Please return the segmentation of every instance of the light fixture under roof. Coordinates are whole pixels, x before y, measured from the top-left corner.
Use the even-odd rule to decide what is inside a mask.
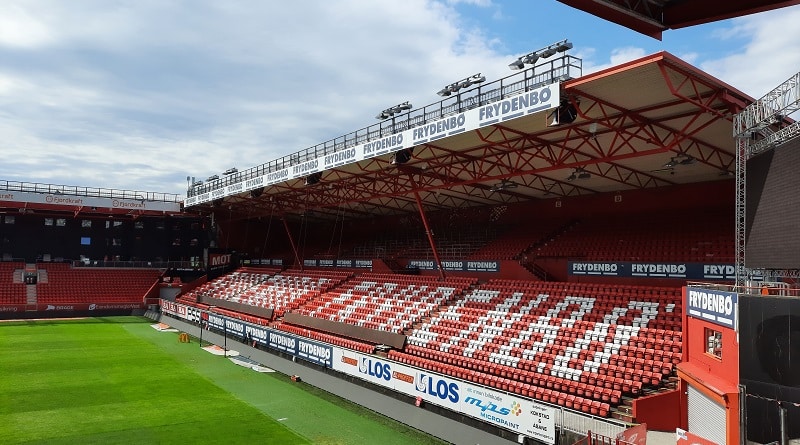
[[[663,165],[664,168],[672,168],[679,165],[690,165],[695,162],[695,158],[685,153],[681,153],[676,156],[672,157],[668,162]]]
[[[568,181],[573,181],[577,179],[587,179],[591,178],[591,173],[585,170],[581,167],[576,167],[573,171],[566,179]]]
[[[514,182],[503,179],[501,182],[496,184],[491,187],[490,191],[493,192],[516,188],[518,187],[518,184]]]

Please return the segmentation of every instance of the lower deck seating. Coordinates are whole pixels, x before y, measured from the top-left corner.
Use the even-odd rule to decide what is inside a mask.
[[[676,289],[626,287],[615,295],[596,292],[593,285],[526,282],[488,282],[438,313],[410,333],[405,350],[392,353],[396,359],[505,390],[509,390],[590,413],[608,413],[607,408],[593,406],[593,402],[615,406],[625,396],[637,397],[645,388],[660,387],[680,360],[682,335],[679,330],[649,327],[660,314],[679,314],[680,298]],[[627,299],[638,294],[643,301]],[[550,294],[548,288],[560,290]]]
[[[297,308],[312,298],[336,286],[351,275],[350,273],[335,271],[313,271],[261,269],[242,268],[198,287],[181,295],[177,300],[190,304],[195,304],[204,297],[220,299],[252,306],[270,308],[274,309],[274,317],[281,317],[286,310]]]
[[[74,267],[59,264],[47,265],[38,264],[38,267],[47,270],[48,279],[46,283],[37,283],[37,299],[39,303],[53,304],[68,303],[142,303],[145,295],[158,280],[161,273],[158,269],[131,269]]]
[[[0,262],[0,304],[25,304],[27,300],[26,296],[27,294],[26,286],[21,277],[22,271],[25,267],[25,263],[19,262]],[[15,280],[15,274],[18,276]]]
[[[435,277],[369,274],[362,274],[339,287],[312,300],[294,312],[302,315],[351,324],[367,328],[399,333],[403,332],[432,312],[458,295],[475,280],[460,278],[437,281]]]

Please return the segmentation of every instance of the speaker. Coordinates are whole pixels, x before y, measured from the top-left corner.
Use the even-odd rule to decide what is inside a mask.
[[[263,193],[264,191],[264,187],[259,187],[261,188],[257,188],[250,191],[250,195],[252,198],[256,198],[260,197]]]
[[[306,177],[305,180],[305,185],[307,186],[316,184],[320,182],[322,175],[321,171],[316,173],[313,173]]]
[[[779,386],[800,394],[800,299],[758,296],[744,296],[740,301],[740,377],[755,388],[760,387]]]
[[[781,315],[766,319],[756,327],[756,347],[758,355],[758,362],[765,373],[769,376],[771,380],[780,385],[794,387],[800,387],[800,316],[788,315]]]

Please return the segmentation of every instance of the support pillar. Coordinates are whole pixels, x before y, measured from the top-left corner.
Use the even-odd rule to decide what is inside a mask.
[[[296,264],[297,264],[302,272],[304,269],[304,265],[301,261],[294,241],[289,227],[287,222],[285,218],[282,218],[283,223],[294,254]]]
[[[418,192],[414,190],[414,195],[418,208],[421,218],[423,222],[428,240],[434,256],[435,263],[438,269],[440,278],[443,280],[446,278],[442,264],[441,264],[433,237],[433,234],[431,230]]]

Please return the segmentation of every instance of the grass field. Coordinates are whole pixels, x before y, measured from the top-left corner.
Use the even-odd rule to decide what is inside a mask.
[[[207,444],[263,443],[274,444],[442,444],[438,440],[385,417],[305,384],[292,382],[280,373],[259,373],[203,351],[196,342],[185,344],[178,343],[176,333],[162,333],[150,328],[151,320],[134,317],[115,317],[72,320],[0,322],[0,442],[35,444]]]

